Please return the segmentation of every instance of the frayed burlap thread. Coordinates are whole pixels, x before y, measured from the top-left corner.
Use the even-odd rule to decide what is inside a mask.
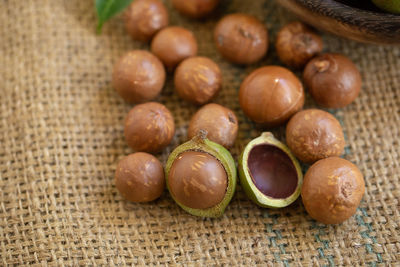
[[[124,103],[111,86],[112,64],[123,54],[132,49],[148,49],[147,45],[132,41],[123,28],[121,16],[105,24],[102,35],[95,35],[96,18],[92,1],[30,0],[22,1],[0,0],[0,211],[0,265],[65,266],[90,265],[121,266],[128,265],[142,266],[163,265],[210,266],[230,265],[255,266],[387,266],[400,264],[400,178],[400,48],[361,44],[324,34],[325,51],[340,52],[350,57],[360,68],[364,81],[362,93],[355,103],[334,113],[342,122],[347,138],[346,157],[360,167],[366,179],[366,193],[357,214],[341,225],[327,226],[313,221],[306,213],[300,201],[283,210],[260,209],[247,199],[240,188],[222,218],[204,219],[188,215],[175,204],[166,192],[159,200],[144,205],[125,202],[116,190],[113,179],[116,162],[131,151],[123,139],[123,120],[132,105]],[[261,133],[243,114],[238,105],[237,92],[243,77],[260,65],[279,64],[273,45],[277,30],[293,18],[271,0],[233,1],[224,0],[216,14],[206,21],[194,21],[181,17],[167,1],[171,24],[184,26],[193,31],[199,40],[199,55],[212,57],[223,69],[223,89],[215,101],[235,110],[240,122],[240,130],[237,142],[231,151],[236,158],[247,142]],[[217,53],[212,41],[212,31],[217,21],[224,13],[243,12],[255,15],[265,23],[270,31],[270,48],[266,59],[254,66],[242,67],[229,64]],[[173,113],[177,128],[173,142],[158,156],[164,163],[174,147],[186,140],[187,123],[197,108],[181,101],[174,92],[170,77],[161,96],[156,100],[165,104]],[[283,137],[284,127],[273,131]],[[307,107],[315,106],[308,96]]]

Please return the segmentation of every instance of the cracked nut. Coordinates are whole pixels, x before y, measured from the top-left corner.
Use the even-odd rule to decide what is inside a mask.
[[[291,152],[288,147],[278,140],[269,132],[264,132],[260,137],[256,138],[247,144],[239,159],[239,175],[241,184],[246,194],[253,202],[262,207],[279,208],[285,207],[291,204],[299,197],[302,185],[303,177],[300,165],[297,160]]]
[[[222,146],[207,139],[205,131],[200,131],[193,139],[177,147],[171,154],[168,159],[166,166],[166,175],[167,187],[172,197],[181,208],[193,215],[203,217],[217,217],[221,216],[233,196],[236,186],[236,169],[234,161],[230,153]]]

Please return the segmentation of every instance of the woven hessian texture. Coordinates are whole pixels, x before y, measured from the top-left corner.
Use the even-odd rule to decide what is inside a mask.
[[[287,208],[276,210],[259,208],[248,200],[240,188],[223,216],[218,219],[201,219],[187,214],[177,206],[166,191],[159,200],[148,204],[137,204],[125,202],[115,188],[113,177],[117,161],[133,151],[125,144],[123,133],[123,119],[132,106],[124,102],[110,85],[113,62],[130,49],[148,49],[147,45],[132,41],[126,33],[120,16],[106,24],[101,35],[95,35],[96,18],[92,1],[20,0],[0,0],[0,202],[0,265],[108,265],[175,265],[179,264],[211,266],[215,265],[334,266],[357,266],[361,265],[384,266],[400,264],[400,231],[399,227],[400,169],[400,48],[360,44],[324,34],[325,51],[340,52],[350,57],[360,68],[364,82],[362,93],[355,103],[334,113],[340,118],[347,136],[347,158],[359,166],[366,179],[366,193],[356,215],[341,225],[327,226],[316,222],[307,215],[300,200]],[[213,58],[223,69],[223,90],[215,101],[234,110],[240,119],[240,133],[232,152],[235,159],[248,141],[259,135],[261,131],[245,118],[238,105],[237,93],[241,80],[258,65],[279,64],[273,45],[277,30],[293,18],[271,0],[236,1],[223,1],[219,11],[207,21],[194,21],[183,18],[169,4],[171,24],[184,26],[193,31],[199,40],[199,54]],[[221,58],[213,45],[212,31],[216,21],[224,14],[238,11],[253,14],[264,22],[269,29],[271,45],[267,57],[257,65],[246,67],[233,66]],[[172,144],[157,156],[164,162],[174,147],[186,140],[188,121],[197,108],[181,101],[173,91],[173,85],[170,78],[158,101],[164,103],[174,114],[177,130]],[[312,100],[308,97],[306,106],[313,106]],[[282,137],[282,129],[273,130]]]

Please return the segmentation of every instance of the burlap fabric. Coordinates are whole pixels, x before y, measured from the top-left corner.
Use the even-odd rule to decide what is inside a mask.
[[[287,208],[278,210],[262,209],[250,202],[240,188],[221,219],[201,219],[187,214],[176,205],[167,193],[154,203],[136,204],[125,202],[115,188],[113,177],[116,164],[121,157],[132,152],[123,139],[123,119],[132,106],[123,102],[111,86],[111,74],[113,63],[125,52],[135,48],[148,49],[147,45],[134,42],[126,34],[120,17],[106,24],[101,36],[95,34],[96,18],[92,1],[0,0],[0,190],[0,243],[1,265],[71,266],[82,265],[201,265],[205,266],[226,265],[316,266],[353,265],[387,266],[400,264],[399,161],[400,111],[400,48],[364,45],[324,34],[325,51],[341,52],[353,59],[361,70],[364,82],[363,91],[355,103],[335,113],[342,121],[347,137],[347,158],[356,163],[364,173],[367,187],[365,196],[355,216],[341,225],[327,226],[313,221],[306,213],[300,201]],[[225,1],[215,16],[206,21],[192,21],[182,17],[169,7],[171,24],[184,26],[194,31],[199,41],[199,54],[213,58],[223,69],[224,87],[216,101],[233,109],[240,119],[240,132],[235,146],[232,150],[235,157],[249,140],[261,132],[245,117],[238,106],[237,91],[242,79],[255,67],[268,64],[279,64],[272,43],[280,26],[293,18],[271,0],[236,1]],[[240,67],[229,64],[216,52],[212,39],[212,30],[220,15],[238,11],[249,13],[263,20],[270,31],[271,46],[265,61],[250,67]],[[174,115],[177,128],[173,142],[159,157],[164,163],[171,150],[185,140],[188,121],[197,108],[180,100],[173,91],[173,85],[170,78],[160,98],[156,99],[168,107]],[[273,131],[279,135],[283,132],[282,128]],[[314,105],[308,97],[308,106]]]

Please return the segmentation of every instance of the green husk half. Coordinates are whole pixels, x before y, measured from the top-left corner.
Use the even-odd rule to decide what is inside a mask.
[[[201,217],[220,217],[224,212],[226,208],[233,196],[236,188],[237,178],[237,172],[234,160],[228,150],[226,150],[223,146],[211,141],[206,138],[206,133],[201,131],[200,133],[191,140],[177,147],[170,155],[167,161],[165,170],[167,187],[174,201],[183,209],[190,214]],[[182,153],[188,151],[196,151],[208,153],[218,159],[225,169],[228,177],[228,186],[224,198],[218,205],[205,209],[195,209],[187,207],[177,201],[172,194],[168,185],[168,178],[170,169],[175,159]]]
[[[303,181],[303,176],[302,172],[301,167],[298,161],[286,145],[281,142],[274,137],[272,133],[268,132],[264,132],[261,136],[254,139],[247,144],[240,157],[238,162],[239,166],[239,172],[240,182],[246,194],[253,202],[262,207],[273,208],[280,208],[285,207],[289,205],[295,201],[299,196],[301,192],[301,188]],[[283,199],[278,199],[269,197],[265,195],[257,188],[252,180],[248,166],[247,161],[249,154],[253,147],[263,144],[271,145],[279,148],[289,156],[293,163],[297,172],[298,178],[298,183],[295,191],[292,195],[287,198]]]

